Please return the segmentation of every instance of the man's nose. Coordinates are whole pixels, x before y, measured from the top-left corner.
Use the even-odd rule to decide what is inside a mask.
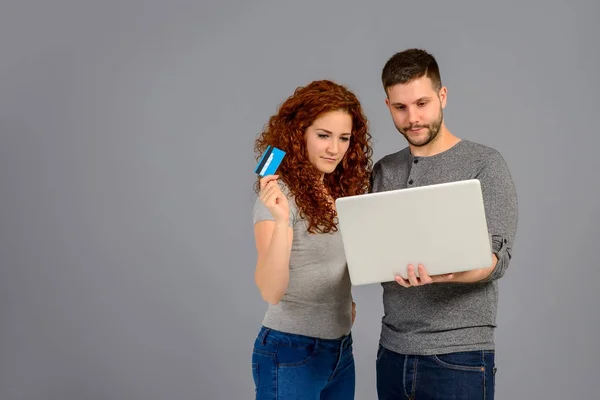
[[[412,124],[415,124],[419,122],[419,117],[418,119],[417,111],[413,108],[409,108],[408,111],[408,122]]]

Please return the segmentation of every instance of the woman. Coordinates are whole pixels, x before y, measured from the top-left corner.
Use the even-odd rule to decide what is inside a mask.
[[[343,245],[336,221],[335,198],[366,193],[369,188],[372,152],[366,118],[357,97],[345,87],[324,79],[297,89],[280,107],[255,142],[255,150],[259,157],[269,144],[287,152],[275,176],[264,176],[256,182],[255,189],[259,195],[254,207],[254,230],[257,253],[255,280],[262,297],[269,305],[253,349],[252,367],[257,399],[345,400],[355,398],[355,369],[352,348],[351,328],[354,322],[354,307]]]

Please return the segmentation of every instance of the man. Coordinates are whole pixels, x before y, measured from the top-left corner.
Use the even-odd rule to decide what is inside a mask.
[[[409,143],[407,148],[384,157],[375,164],[372,179],[372,192],[444,183],[475,178],[480,180],[493,252],[493,264],[487,268],[441,276],[429,276],[425,265],[408,265],[408,279],[397,276],[395,282],[383,283],[384,314],[377,358],[377,388],[379,399],[478,399],[493,399],[495,382],[494,335],[498,295],[497,280],[503,276],[509,264],[517,225],[517,201],[515,189],[508,167],[499,152],[489,147],[460,138],[451,133],[444,123],[443,113],[447,100],[447,89],[443,87],[437,62],[430,53],[418,49],[409,49],[394,55],[382,69],[382,84],[387,95],[386,103],[396,127]],[[412,229],[409,225],[397,229]]]

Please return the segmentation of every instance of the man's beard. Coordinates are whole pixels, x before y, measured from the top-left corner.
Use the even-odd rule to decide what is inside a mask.
[[[426,145],[430,143],[436,138],[440,131],[443,119],[443,110],[440,106],[439,118],[432,123],[425,125],[410,125],[402,129],[396,126],[398,130],[406,139],[411,145],[417,147],[421,147]],[[409,130],[415,128],[423,128],[427,129],[427,135],[425,139],[418,142],[415,142],[411,140],[406,132]]]

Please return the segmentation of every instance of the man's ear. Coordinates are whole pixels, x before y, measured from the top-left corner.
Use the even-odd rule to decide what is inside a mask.
[[[438,96],[440,100],[442,108],[445,108],[447,101],[447,88],[445,87],[441,87],[438,93]]]

